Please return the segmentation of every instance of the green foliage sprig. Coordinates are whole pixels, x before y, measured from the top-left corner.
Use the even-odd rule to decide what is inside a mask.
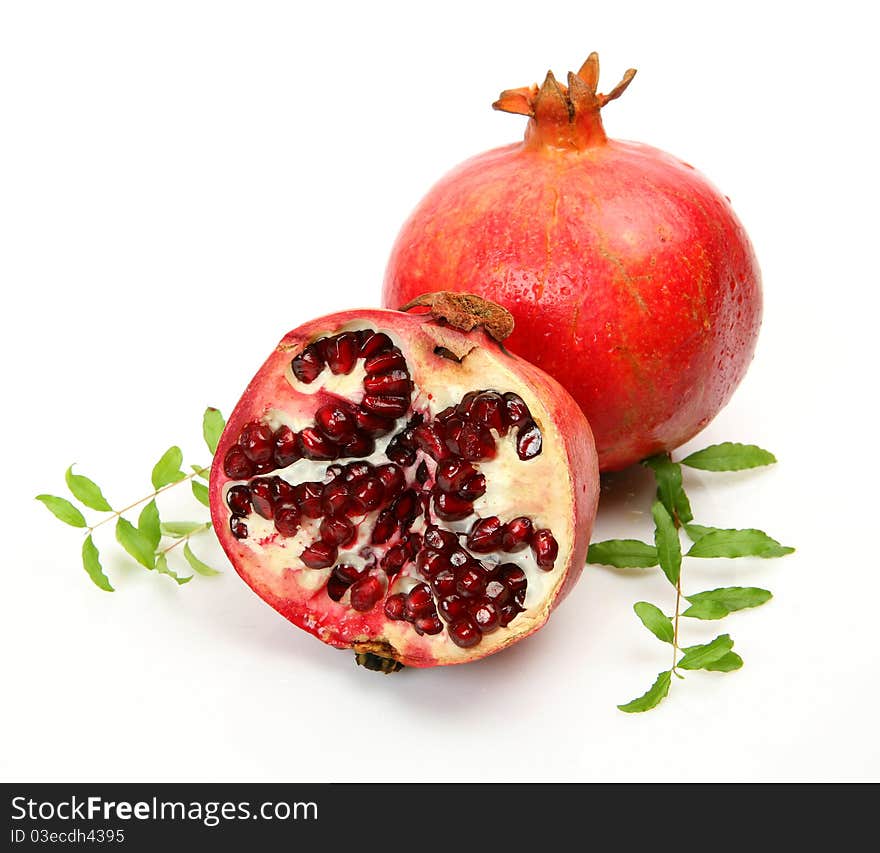
[[[643,462],[653,473],[657,487],[656,499],[653,503],[654,544],[631,539],[609,540],[591,544],[587,562],[622,568],[650,568],[658,565],[676,592],[672,617],[655,605],[641,600],[634,605],[636,616],[657,639],[672,646],[672,666],[659,674],[647,693],[617,708],[627,713],[642,712],[655,708],[668,694],[674,676],[684,679],[678,670],[730,672],[742,668],[743,660],[733,649],[734,644],[729,634],[722,634],[708,643],[683,648],[679,641],[680,618],[719,620],[736,611],[759,606],[773,597],[768,590],[752,587],[724,587],[686,595],[682,593],[681,576],[683,557],[698,558],[781,557],[795,551],[757,529],[723,529],[695,524],[690,502],[684,490],[682,466],[709,471],[736,471],[765,466],[776,462],[775,456],[759,447],[728,442],[712,446],[691,454],[678,462],[673,462],[669,454],[659,454]],[[682,529],[692,544],[683,554],[681,535]],[[690,605],[682,611],[682,598]]]
[[[100,589],[110,592],[115,590],[101,565],[99,550],[92,537],[96,530],[115,520],[116,541],[134,561],[148,570],[167,576],[180,585],[187,583],[196,575],[211,576],[220,573],[195,556],[189,544],[192,537],[211,528],[211,521],[163,521],[156,501],[157,497],[174,487],[189,482],[194,497],[199,504],[209,508],[208,485],[210,466],[190,465],[190,474],[183,471],[183,453],[179,447],[173,445],[160,458],[151,471],[152,492],[118,510],[112,507],[97,484],[86,476],[74,473],[72,464],[66,471],[65,480],[68,490],[76,501],[86,509],[110,514],[89,524],[80,508],[66,498],[43,493],[35,497],[59,520],[86,533],[82,548],[82,561],[85,572]],[[225,423],[222,415],[216,408],[210,407],[204,412],[202,428],[204,440],[213,457]],[[173,551],[181,555],[193,573],[181,574],[168,563]],[[124,515],[141,505],[141,509],[135,524]]]

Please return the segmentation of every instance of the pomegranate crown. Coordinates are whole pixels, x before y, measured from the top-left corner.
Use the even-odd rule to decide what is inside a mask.
[[[569,72],[567,76],[568,86],[561,85],[549,69],[542,85],[504,90],[493,104],[493,109],[527,116],[531,119],[526,134],[526,143],[541,146],[581,149],[604,143],[606,138],[598,112],[609,102],[621,96],[637,73],[635,69],[628,69],[619,83],[607,94],[597,92],[599,73],[599,56],[592,51],[577,73]]]

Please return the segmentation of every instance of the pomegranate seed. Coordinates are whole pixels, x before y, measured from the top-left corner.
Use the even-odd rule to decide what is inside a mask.
[[[320,541],[314,543],[304,550],[300,556],[300,558],[307,567],[314,569],[321,569],[330,567],[335,563],[338,555],[336,546]]]
[[[352,493],[355,498],[360,501],[366,511],[372,510],[379,506],[385,495],[385,488],[378,477],[370,476],[355,484],[353,484]]]
[[[477,461],[494,458],[496,451],[495,441],[488,429],[481,425],[467,423],[462,428],[457,438],[459,456],[469,461]]]
[[[335,567],[328,581],[327,586],[327,592],[331,600],[338,602],[354,581],[358,579],[363,572],[348,564],[345,564]]]
[[[350,463],[343,468],[344,474],[344,478],[347,483],[353,483],[361,480],[373,471],[373,466],[368,462],[363,461]]]
[[[277,468],[283,468],[297,461],[301,458],[298,442],[298,436],[289,426],[283,425],[275,432],[273,441],[274,445],[273,460]]]
[[[404,356],[398,348],[393,348],[389,350],[372,356],[365,361],[364,369],[367,376],[371,376],[385,373],[391,370],[400,369],[406,369],[407,365]]]
[[[371,540],[372,544],[382,544],[388,541],[398,525],[394,515],[387,509],[380,512],[371,536]]]
[[[274,463],[272,459],[266,460],[266,462],[255,464],[254,468],[254,472],[259,475],[265,474],[270,472],[275,469]]]
[[[300,513],[295,507],[285,506],[277,511],[275,517],[275,526],[277,531],[283,536],[288,537],[292,537],[298,532],[300,525]]]
[[[385,435],[394,428],[394,420],[367,412],[361,409],[358,409],[355,416],[358,429],[362,432],[375,437]]]
[[[472,527],[467,537],[467,545],[470,550],[479,553],[488,553],[498,549],[501,543],[503,526],[498,517],[490,516],[476,521]]]
[[[361,402],[361,407],[370,414],[379,415],[390,418],[397,418],[405,414],[409,407],[409,397],[376,395],[366,394]]]
[[[399,573],[408,560],[409,556],[406,549],[401,543],[390,548],[382,559],[380,564],[387,575],[393,576]]]
[[[316,428],[308,427],[303,429],[299,436],[302,455],[308,459],[315,460],[332,460],[337,458],[339,451],[337,445],[324,436]]]
[[[448,557],[450,565],[454,568],[460,568],[469,564],[470,563],[476,563],[465,549],[457,548]]]
[[[397,369],[380,374],[366,376],[363,381],[364,390],[369,394],[400,396],[411,394],[412,390],[412,383],[408,371],[404,369]]]
[[[327,438],[337,442],[347,440],[354,436],[356,427],[354,412],[350,409],[333,402],[321,407],[315,413],[315,424]]]
[[[540,455],[542,448],[542,435],[540,430],[534,421],[527,421],[518,430],[516,441],[516,447],[519,458],[523,460],[528,460]]]
[[[294,486],[281,478],[276,476],[271,479],[271,492],[273,503],[292,504],[296,503],[296,492]]]
[[[545,570],[551,570],[558,555],[558,544],[551,531],[547,529],[541,529],[535,531],[532,538],[531,545],[538,566]]]
[[[439,518],[449,521],[461,520],[473,513],[473,503],[463,499],[455,495],[447,494],[442,492],[438,494],[434,493],[434,510]]]
[[[484,495],[486,490],[486,479],[483,474],[477,473],[467,480],[463,487],[457,493],[459,497],[465,500],[473,501]]]
[[[402,538],[402,543],[406,549],[409,558],[414,559],[420,551],[422,547],[422,537],[417,533],[412,533]]]
[[[377,333],[371,330],[366,330],[358,356],[364,359],[369,359],[378,353],[387,351],[393,348],[393,343],[387,334],[383,333]]]
[[[485,598],[475,600],[469,606],[470,616],[479,628],[482,633],[490,633],[499,627],[500,621],[500,611],[496,604]]]
[[[328,515],[340,515],[345,513],[351,504],[351,498],[348,485],[342,481],[336,480],[324,485],[322,496],[322,511]]]
[[[511,595],[511,591],[505,584],[498,580],[491,580],[488,584],[485,591],[485,597],[499,607],[506,603],[510,600]]]
[[[408,447],[401,443],[400,439],[394,437],[386,449],[386,456],[395,463],[403,467],[409,467],[415,463],[416,459],[416,452],[414,448]]]
[[[444,441],[442,428],[436,424],[433,425],[423,424],[414,429],[413,434],[413,439],[416,446],[436,461],[446,458],[451,454]]]
[[[417,481],[420,485],[424,485],[429,478],[429,471],[426,462],[423,460],[419,465],[416,471],[416,475],[415,476]]]
[[[274,510],[272,498],[272,484],[263,478],[252,481],[250,488],[252,504],[255,512],[265,519],[272,519],[274,516]]]
[[[465,571],[458,579],[456,587],[456,591],[461,595],[466,596],[473,596],[482,595],[486,590],[489,579],[488,574],[485,569],[480,566],[472,566]]]
[[[500,618],[500,623],[501,627],[506,627],[519,613],[523,612],[523,608],[519,606],[516,602],[508,602],[501,607],[499,612]]]
[[[387,597],[384,607],[384,612],[387,618],[397,621],[404,620],[405,596],[401,592]]]
[[[459,595],[453,594],[440,599],[438,607],[439,612],[447,622],[452,622],[468,614],[467,601]]]
[[[418,499],[416,494],[411,488],[399,496],[392,505],[392,510],[396,519],[399,521],[402,527],[407,527],[411,525],[418,512]]]
[[[524,599],[527,587],[527,579],[523,570],[515,564],[511,563],[506,563],[499,566],[498,573],[498,580],[506,586],[513,594],[516,599],[521,603]]]
[[[467,418],[469,417],[472,409],[472,407],[477,398],[482,392],[478,391],[471,391],[464,395],[462,399],[456,407],[457,412]]]
[[[457,492],[464,484],[469,479],[477,473],[476,469],[470,464],[459,459],[446,459],[438,463],[435,472],[435,479],[437,486],[441,491],[449,493]]]
[[[431,581],[431,587],[437,596],[442,598],[450,596],[455,594],[457,581],[453,572],[448,570],[439,573]]]
[[[515,426],[529,419],[530,419],[530,411],[522,398],[518,395],[512,392],[508,392],[503,395],[504,405],[504,416],[508,425]]]
[[[295,487],[295,500],[302,514],[308,518],[319,518],[322,513],[321,499],[324,487],[321,483],[315,482],[306,482],[300,484]]]
[[[429,549],[424,549],[419,552],[416,560],[417,568],[421,574],[430,579],[441,572],[449,569],[450,565],[448,560],[445,555],[440,552]]]
[[[321,351],[331,372],[336,375],[350,373],[356,362],[360,348],[360,342],[357,333],[345,332],[322,341]]]
[[[352,608],[359,612],[367,612],[372,609],[382,596],[384,592],[384,587],[378,576],[367,576],[357,581],[351,588],[350,598]]]
[[[315,344],[310,344],[298,355],[292,360],[291,365],[292,371],[295,377],[301,382],[308,384],[314,381],[324,368],[325,364],[324,360]]]
[[[230,488],[226,496],[227,504],[232,512],[237,515],[242,516],[247,515],[251,510],[250,492],[247,486],[241,485],[237,485]]]
[[[456,415],[456,411],[455,407],[450,406],[435,415],[435,421],[439,423],[444,424],[452,417]]]
[[[425,545],[435,550],[442,551],[448,551],[458,546],[458,537],[450,531],[444,530],[434,525],[430,525],[425,529],[424,539]]]
[[[436,614],[432,614],[422,617],[416,618],[413,623],[417,633],[433,635],[438,634],[442,631],[443,626]]]
[[[244,519],[238,516],[231,516],[230,521],[230,529],[234,537],[238,539],[245,539],[248,535],[248,529]]]
[[[245,454],[255,465],[268,462],[272,459],[274,448],[273,440],[275,435],[268,425],[258,421],[253,421],[246,424],[242,430],[239,443]]]
[[[531,520],[526,517],[518,517],[507,523],[502,532],[501,548],[506,552],[517,552],[523,549],[529,544],[533,531],[533,526]]]
[[[465,421],[457,414],[449,418],[444,422],[445,439],[447,446],[452,453],[457,456],[461,456],[458,440],[465,425]]]
[[[469,618],[461,618],[451,623],[448,627],[448,632],[451,640],[458,646],[464,648],[469,648],[478,644],[482,637],[482,633],[476,624]]]
[[[349,520],[343,517],[334,516],[323,519],[320,525],[319,531],[322,542],[328,545],[341,546],[345,546],[349,544],[354,540],[356,533],[356,528]]]
[[[471,406],[469,415],[471,419],[483,424],[487,427],[496,429],[501,434],[506,433],[507,427],[505,423],[503,411],[505,402],[499,393],[492,391],[487,391],[478,395]]]
[[[246,479],[253,476],[254,470],[253,464],[245,454],[243,449],[238,445],[234,445],[227,452],[224,458],[224,472],[226,476],[232,479],[239,480]]]
[[[375,451],[375,441],[372,436],[365,433],[356,433],[353,437],[340,446],[341,456],[348,457],[363,457],[372,455]]]
[[[405,485],[405,479],[403,471],[396,464],[387,464],[377,467],[375,473],[380,480],[385,488],[387,495],[392,496],[397,494],[402,491]]]
[[[435,612],[434,600],[428,585],[423,583],[412,588],[409,592],[406,598],[405,612],[408,620],[412,621],[420,617],[430,615]]]

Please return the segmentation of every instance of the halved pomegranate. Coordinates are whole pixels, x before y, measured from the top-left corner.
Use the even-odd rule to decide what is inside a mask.
[[[265,600],[288,619],[334,647],[355,649],[359,663],[388,672],[403,664],[420,667],[467,662],[494,653],[537,630],[582,573],[598,496],[598,465],[591,430],[579,407],[562,387],[537,368],[505,351],[499,342],[513,327],[505,310],[463,294],[424,298],[428,314],[366,309],[335,314],[307,323],[285,336],[248,387],[229,420],[217,451],[211,477],[211,510],[216,533],[238,573]]]

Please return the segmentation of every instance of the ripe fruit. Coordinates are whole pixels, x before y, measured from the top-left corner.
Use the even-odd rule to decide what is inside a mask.
[[[334,647],[355,649],[362,664],[389,671],[403,664],[421,667],[465,662],[496,652],[537,630],[581,574],[598,497],[598,467],[590,427],[574,401],[554,380],[498,345],[511,323],[505,311],[474,297],[440,299],[427,315],[365,309],[322,317],[288,333],[256,375],[228,421],[214,459],[210,490],[213,525],[238,574],[265,600],[288,619]]]
[[[544,85],[504,91],[493,107],[530,117],[524,141],[473,157],[443,177],[417,206],[397,238],[386,272],[382,304],[398,309],[423,292],[441,289],[477,293],[510,309],[517,323],[509,347],[558,379],[582,406],[594,431],[601,470],[615,470],[687,441],[707,424],[727,402],[751,362],[762,315],[760,273],[749,239],[726,198],[690,165],[648,145],[607,139],[599,109],[622,93],[635,73],[632,69],[609,95],[596,94],[599,58],[593,53],[565,87],[548,72]]]

